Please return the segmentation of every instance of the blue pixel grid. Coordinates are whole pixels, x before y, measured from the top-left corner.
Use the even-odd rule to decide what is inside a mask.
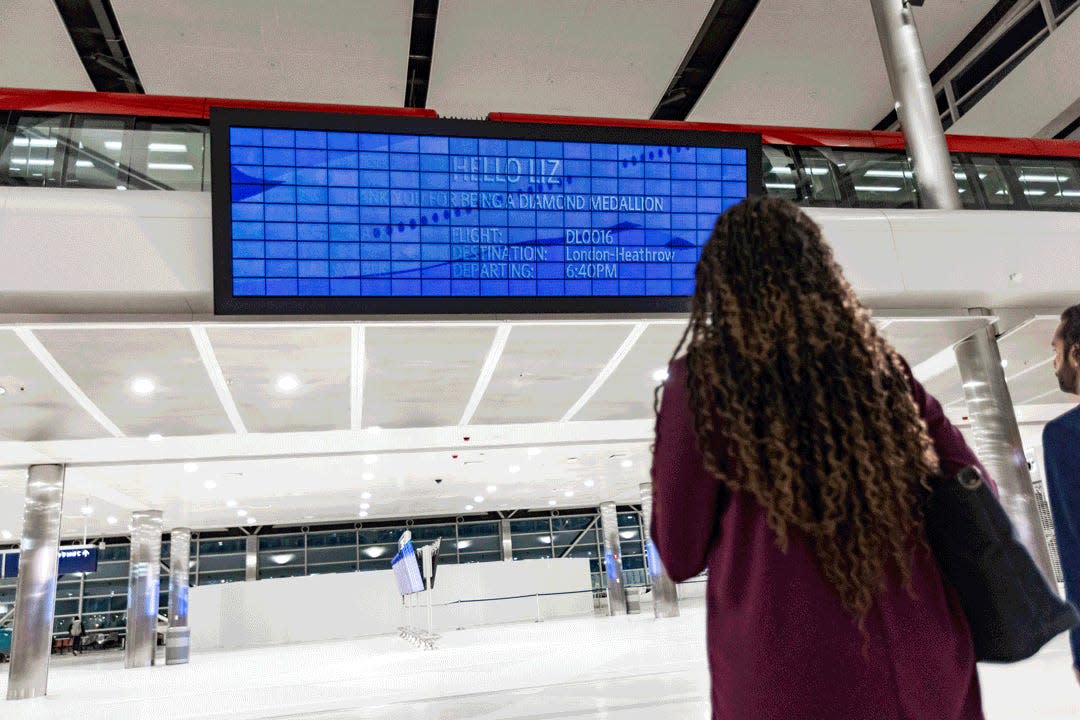
[[[669,297],[693,294],[695,264],[719,214],[747,196],[747,151],[743,148],[684,147],[231,127],[230,134],[232,284],[235,297]]]

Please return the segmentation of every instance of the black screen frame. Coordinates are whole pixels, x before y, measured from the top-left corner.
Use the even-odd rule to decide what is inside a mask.
[[[229,130],[234,126],[302,130],[362,132],[507,139],[636,144],[649,145],[741,148],[747,151],[747,187],[749,196],[760,194],[762,186],[762,143],[761,134],[627,127],[612,125],[577,125],[328,113],[212,107],[210,113],[214,306],[215,315],[536,315],[684,313],[689,309],[689,296],[552,297],[332,297],[234,296],[232,275],[231,186]]]

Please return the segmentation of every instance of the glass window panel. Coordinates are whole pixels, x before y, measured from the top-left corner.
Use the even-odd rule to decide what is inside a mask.
[[[148,189],[195,191],[207,189],[204,185],[204,145],[207,135],[204,127],[183,123],[139,122],[135,138],[137,146],[131,177],[139,179]]]
[[[261,577],[263,570],[278,567],[300,567],[302,570],[304,563],[304,554],[302,550],[290,549],[281,549],[281,550],[265,552],[259,554],[259,568]]]
[[[463,564],[465,563],[482,562],[492,562],[501,561],[501,554],[498,552],[489,552],[485,553],[459,553],[459,562]]]
[[[5,133],[6,144],[0,152],[0,185],[54,186],[59,184],[63,169],[62,164],[67,141],[68,115],[16,115],[9,133]]]
[[[259,573],[259,579],[269,579],[302,576],[306,574],[303,565],[294,565],[292,566],[277,566],[260,568]]]
[[[553,544],[557,546],[567,546],[577,541],[578,544],[597,544],[598,538],[598,531],[594,529],[583,533],[579,531],[571,531],[557,532],[553,534]]]
[[[456,533],[454,525],[439,525],[435,526],[415,526],[411,528],[412,536],[414,543],[433,541],[438,538],[454,538]]]
[[[513,560],[544,559],[552,557],[552,549],[549,547],[541,549],[523,549],[514,548],[513,553]]]
[[[595,545],[583,545],[579,544],[567,553],[564,557],[573,558],[598,558],[598,551]]]
[[[118,577],[127,577],[129,574],[129,563],[125,562],[99,562],[96,572],[88,574],[88,578],[98,579],[102,579]]]
[[[640,526],[640,515],[636,512],[625,512],[617,514],[619,528],[625,528],[629,527],[636,528]]]
[[[968,209],[976,209],[980,208],[978,192],[973,190],[967,173],[960,159],[953,155],[953,173],[956,180],[958,190],[963,206]]]
[[[822,149],[821,154],[837,166],[851,185],[859,207],[900,208],[918,208],[918,197],[913,168],[906,155],[898,152],[880,151]]]
[[[10,606],[14,601],[16,593],[16,588],[14,584],[9,586],[4,586],[0,587],[0,604],[8,605],[10,610]]]
[[[545,518],[540,519],[520,520],[512,520],[510,524],[512,535],[516,536],[519,532],[520,533],[550,532],[550,526],[549,519]]]
[[[470,538],[491,535],[498,536],[499,532],[499,527],[498,523],[464,523],[458,526],[458,538]]]
[[[513,534],[512,541],[513,554],[517,555],[519,550],[532,549],[544,547],[550,548],[552,544],[552,537],[550,533],[533,533],[525,534]]]
[[[59,599],[73,597],[78,597],[80,590],[80,584],[77,580],[76,582],[58,583],[56,597]]]
[[[207,555],[199,557],[198,564],[198,569],[200,573],[212,572],[226,570],[243,570],[246,566],[246,555]]]
[[[75,116],[73,124],[73,146],[69,156],[64,185],[68,187],[128,189],[127,171],[132,152],[131,122],[126,118],[112,117],[101,118]]]
[[[1080,209],[1080,176],[1078,176],[1078,163],[1063,159],[1038,158],[1040,159],[1006,158],[1003,160],[1010,165],[1031,208],[1035,210],[1059,210],[1074,211]]]
[[[798,193],[798,186],[800,179],[800,175],[797,171],[795,162],[789,149],[783,146],[763,146],[763,176],[765,191],[768,195],[780,197],[792,201],[797,201],[804,198],[808,193]]]
[[[84,595],[88,597],[91,596],[107,596],[111,594],[122,594],[126,596],[128,583],[127,578],[117,578],[117,579],[86,581],[84,588]]]
[[[461,538],[455,543],[451,543],[450,551],[452,552],[455,545],[458,552],[500,552],[500,542],[498,537],[472,537],[470,538]],[[446,550],[445,543],[442,550]]]
[[[361,547],[360,552],[361,559],[374,560],[382,559],[386,562],[388,567],[390,561],[397,552],[398,549],[396,543],[392,544],[372,545]]]
[[[403,526],[393,528],[369,529],[361,529],[358,534],[359,538],[359,543],[363,545],[371,544],[390,543],[396,544],[404,530]]]
[[[843,195],[840,190],[839,174],[843,169],[825,148],[797,148],[792,150],[798,161],[796,176],[797,195],[800,203],[819,206],[838,206],[842,204]]]
[[[199,550],[199,556],[205,556],[215,554],[223,554],[242,553],[246,552],[246,541],[243,539],[225,539],[221,540],[206,540],[200,541]]]
[[[628,542],[620,542],[620,553],[625,558],[631,555],[639,555],[643,554],[643,547],[640,541],[635,542],[632,541]]]
[[[583,530],[591,524],[596,519],[596,515],[584,515],[580,516],[572,516],[570,517],[562,516],[552,519],[552,529],[556,531],[573,530]]]
[[[87,613],[107,612],[111,609],[110,604],[111,598],[107,596],[104,597],[84,598],[83,611]],[[77,601],[69,601],[75,603],[77,609]]]
[[[356,542],[356,531],[334,531],[336,532],[318,533],[309,533],[308,538],[308,548],[328,547],[355,546]]]
[[[124,544],[122,545],[107,545],[105,549],[99,551],[99,562],[103,562],[117,560],[122,560],[127,561],[130,557],[130,545]]]
[[[356,572],[358,568],[358,564],[355,560],[351,562],[334,563],[309,566],[309,575],[327,574],[338,573]]]
[[[997,158],[989,156],[973,156],[970,163],[980,182],[987,205],[991,209],[1005,209],[1014,207],[1012,191]]]
[[[243,570],[238,572],[234,571],[233,572],[199,573],[199,585],[217,584],[229,582],[242,582],[246,580],[246,574]]]
[[[357,551],[355,545],[351,545],[343,547],[334,547],[308,548],[308,564],[334,562],[351,562],[355,563],[357,559]]]
[[[55,606],[55,615],[75,615],[78,611],[78,599],[66,599],[56,601]]]
[[[267,550],[290,549],[303,549],[305,545],[304,535],[273,535],[271,536],[262,536],[259,540],[259,547],[260,551]]]

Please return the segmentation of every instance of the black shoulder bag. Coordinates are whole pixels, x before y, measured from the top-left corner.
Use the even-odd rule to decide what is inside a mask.
[[[978,661],[1007,663],[1028,659],[1054,637],[1080,624],[1076,609],[1053,590],[1024,547],[1017,541],[1010,520],[977,469],[969,466],[952,478],[934,478],[925,509],[927,536],[943,576],[955,588],[971,629]]]

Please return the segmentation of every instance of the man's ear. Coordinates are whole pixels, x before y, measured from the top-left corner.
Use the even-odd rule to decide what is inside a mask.
[[[1071,346],[1068,355],[1068,360],[1074,368],[1080,369],[1080,342]]]

